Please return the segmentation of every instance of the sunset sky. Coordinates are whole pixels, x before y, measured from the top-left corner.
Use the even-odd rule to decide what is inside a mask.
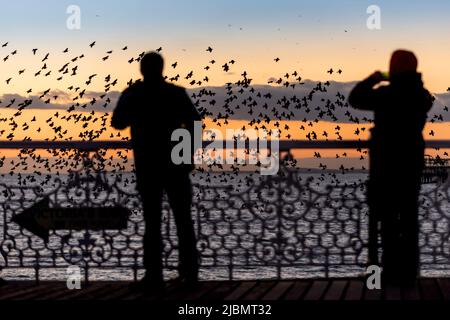
[[[3,77],[20,66],[27,67],[34,62],[31,49],[39,47],[38,55],[47,52],[53,53],[50,60],[54,63],[65,61],[61,51],[69,47],[72,53],[88,53],[101,58],[109,50],[116,50],[107,63],[90,62],[89,66],[97,72],[113,71],[121,79],[128,79],[138,70],[119,64],[134,53],[162,47],[168,62],[180,61],[179,71],[202,69],[212,56],[204,50],[209,46],[214,47],[213,58],[219,62],[235,59],[237,63],[235,73],[245,69],[258,83],[266,83],[267,79],[289,70],[297,70],[306,78],[316,80],[328,79],[326,72],[330,67],[340,68],[345,72],[334,80],[347,81],[360,79],[376,69],[386,70],[390,52],[399,47],[413,49],[420,58],[420,69],[424,74],[426,85],[434,92],[445,92],[450,84],[450,60],[447,55],[450,51],[449,22],[450,2],[442,0],[422,1],[308,1],[286,0],[276,1],[198,0],[194,1],[176,0],[159,1],[135,0],[124,1],[118,0],[77,1],[47,0],[37,2],[33,0],[2,1],[1,40],[10,42],[9,47],[0,49],[2,56],[17,48],[18,56],[0,65]],[[367,7],[373,3],[381,8],[381,30],[370,30],[366,27]],[[81,8],[81,30],[70,30],[66,29],[67,7],[74,4]],[[211,78],[212,84],[220,85],[232,79],[234,75],[226,75],[219,69]],[[0,89],[4,92],[27,90],[29,85],[20,81],[7,88],[2,78]],[[51,79],[32,84],[44,88],[55,84]],[[97,40],[97,45],[89,52],[88,44]],[[125,45],[129,47],[128,55],[119,51]],[[282,59],[277,64],[272,60],[276,57]]]

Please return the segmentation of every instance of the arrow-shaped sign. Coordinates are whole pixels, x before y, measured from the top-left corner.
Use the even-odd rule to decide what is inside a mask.
[[[131,213],[129,210],[123,207],[82,207],[60,208],[49,208],[50,201],[48,197],[29,208],[12,218],[12,221],[16,223],[23,228],[31,232],[45,241],[48,242],[50,230],[114,230],[123,229],[127,227],[128,218]]]

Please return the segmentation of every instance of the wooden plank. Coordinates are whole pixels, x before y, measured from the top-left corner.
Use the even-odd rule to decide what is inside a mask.
[[[330,281],[322,280],[318,280],[314,281],[311,287],[310,287],[303,300],[308,301],[316,301],[321,299],[325,293],[330,283]]]
[[[211,282],[199,282],[196,287],[197,288],[192,288],[188,287],[183,283],[179,281],[175,281],[171,290],[171,291],[162,296],[162,300],[168,300],[172,301],[177,300],[184,300],[188,298],[191,299],[191,295],[195,292],[199,291],[200,290],[202,294],[204,290],[212,289],[212,288],[208,287],[211,285]],[[209,288],[206,289],[203,287],[206,286]],[[217,280],[216,282],[213,283],[217,283]]]
[[[83,301],[95,299],[95,296],[96,292],[105,290],[105,286],[104,284],[96,283],[92,283],[87,286],[83,288],[83,286],[81,290],[72,290],[69,292],[64,292],[61,296],[56,299],[60,300],[83,300]]]
[[[421,298],[426,301],[428,301],[441,300],[442,298],[440,294],[439,286],[438,285],[436,279],[422,279],[418,282],[420,283]]]
[[[162,300],[167,301],[176,301],[183,300],[189,293],[190,292],[180,286],[178,286],[168,294],[165,294],[162,298]]]
[[[165,294],[162,298],[163,300],[167,300],[174,301],[183,300],[193,291],[200,290],[206,282],[199,282],[199,288],[195,290],[188,288],[185,286],[180,282],[176,282],[173,288],[170,293]]]
[[[93,292],[91,294],[92,299],[97,300],[98,300],[102,297],[118,290],[123,287],[123,284],[121,283],[112,284],[108,283],[104,283],[100,285],[101,289],[97,290],[96,290]]]
[[[363,300],[373,301],[376,300],[381,300],[382,294],[382,288],[381,290],[375,289],[369,290],[365,285],[364,294],[364,298]]]
[[[189,294],[183,299],[190,301],[197,300],[201,299],[201,297],[207,294],[211,291],[220,286],[220,283],[216,281],[217,282],[200,282],[200,286],[194,290],[190,291]]]
[[[351,301],[358,301],[362,300],[365,286],[366,285],[364,280],[350,280],[349,283],[347,290],[344,297],[344,300]]]
[[[334,280],[329,287],[324,297],[324,300],[331,301],[337,301],[341,299],[348,284],[348,281],[344,280]]]
[[[221,283],[218,287],[217,287],[206,295],[201,298],[201,301],[219,301],[224,299],[224,297],[231,293],[238,285],[238,283],[234,282],[229,281]]]
[[[85,293],[82,293],[82,291],[95,286],[101,286],[101,284],[94,284],[88,285],[85,287],[82,286],[82,289],[78,290],[77,289],[71,290],[68,289],[65,284],[61,286],[60,290],[56,290],[50,294],[44,295],[38,298],[37,300],[56,300],[63,299],[65,300],[71,298],[69,297],[74,297]]]
[[[43,286],[41,284],[36,290],[27,294],[19,296],[14,298],[14,300],[36,300],[41,299],[56,292],[60,292],[65,290],[66,288],[60,284],[51,284]]]
[[[180,284],[180,282],[177,278],[176,280],[173,280],[166,282],[166,292],[168,293],[172,291],[177,288]]]
[[[37,286],[35,285],[26,284],[22,284],[20,285],[8,286],[8,288],[3,288],[5,289],[4,291],[0,291],[1,292],[0,299],[3,300],[7,300],[11,298],[15,295],[16,295],[20,292],[26,290],[33,290],[30,288],[34,288]]]
[[[450,300],[450,279],[438,279],[438,284],[443,297],[446,301]]]
[[[0,287],[0,300],[1,300],[8,295],[14,292],[15,292],[21,288],[22,288],[26,285],[23,284],[15,283],[9,283],[2,287]]]
[[[133,300],[143,300],[147,301],[162,300],[165,296],[170,294],[173,290],[176,285],[180,285],[174,281],[166,282],[166,288],[164,292],[158,293],[147,293],[144,291],[135,290],[131,288],[131,287],[134,282],[124,283],[119,286],[114,286],[113,291],[106,294],[99,295],[98,299],[103,301],[108,300],[122,300],[126,301]]]
[[[68,290],[64,283],[43,283],[37,287],[33,282],[23,283],[11,283],[0,289],[0,299],[11,300],[87,300],[91,299],[106,300],[188,300],[215,301],[226,300],[258,300],[273,301],[281,299],[290,300],[325,300],[329,301],[344,300],[378,300],[382,299],[389,300],[439,300],[443,299],[450,300],[450,279],[421,279],[416,286],[400,288],[389,286],[382,290],[368,290],[365,286],[365,281],[358,279],[349,280],[337,279],[329,281],[325,280],[273,281],[215,282],[205,282],[196,290],[187,290],[179,287],[179,282],[168,282],[165,295],[153,296],[138,292],[132,292],[129,288],[129,283],[120,282],[114,283],[94,283],[80,290]]]
[[[157,292],[150,292],[152,291],[146,292],[145,290],[141,290],[130,288],[135,282],[128,283],[126,287],[119,290],[121,293],[117,294],[115,299],[118,300],[118,299],[126,301],[135,300],[140,300],[151,301],[160,300],[160,301],[164,300],[172,294],[175,294],[175,291],[181,286],[181,282],[178,280],[173,281],[168,281],[164,283],[164,290]]]
[[[292,301],[296,301],[301,299],[307,291],[312,283],[311,281],[296,281],[292,287],[287,292],[284,297],[284,300]]]
[[[15,297],[14,300],[37,300],[43,297],[45,297],[53,294],[56,292],[60,292],[66,289],[67,287],[65,281],[64,284],[60,282],[46,282],[34,287],[36,288],[36,290],[28,292],[27,294],[18,296]]]
[[[129,287],[130,284],[126,285],[123,285],[123,286],[104,295],[102,295],[101,297],[97,298],[102,301],[113,300],[119,300],[132,292],[130,288]]]
[[[124,295],[121,299],[121,300],[126,301],[130,301],[141,300],[145,298],[146,297],[153,297],[157,294],[147,293],[144,291],[129,291],[128,294]],[[159,293],[163,295],[165,293]]]
[[[33,298],[37,301],[50,300],[57,300],[59,296],[60,297],[64,297],[78,290],[68,290],[66,286],[67,285],[57,285],[59,286],[55,286],[50,290],[46,290],[45,292],[41,291],[41,293],[37,296]]]
[[[288,290],[294,285],[294,281],[280,281],[260,299],[263,301],[275,301],[281,299]]]
[[[403,295],[403,299],[409,301],[415,301],[420,300],[420,292],[418,282],[416,281],[415,285],[402,288]]]
[[[2,299],[5,300],[10,300],[18,298],[18,297],[32,293],[36,291],[44,289],[45,290],[50,287],[50,284],[44,285],[46,284],[38,285],[40,286],[33,284],[29,286],[27,285],[21,286],[16,288],[16,290],[11,292],[3,297]]]
[[[385,288],[384,293],[384,299],[387,300],[398,301],[402,299],[401,289],[399,286],[395,286],[389,285]]]
[[[4,287],[9,283],[7,281],[0,277],[0,288]]]
[[[256,286],[257,282],[255,281],[245,281],[247,282],[243,282],[235,289],[228,295],[224,298],[224,301],[234,301],[238,300],[242,297],[254,287]]]
[[[159,295],[153,296],[147,296],[142,299],[144,300],[155,300],[160,301],[167,300],[167,297],[169,297],[179,290],[180,285],[180,281],[177,279],[178,280],[173,280],[166,283],[166,289],[164,293]]]
[[[261,281],[263,282],[259,282],[257,286],[253,288],[243,296],[243,300],[248,301],[254,301],[259,300],[270,290],[275,286],[276,282],[274,281]]]

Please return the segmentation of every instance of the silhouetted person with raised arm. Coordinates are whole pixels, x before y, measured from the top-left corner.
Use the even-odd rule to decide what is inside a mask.
[[[433,99],[429,92],[424,88],[420,73],[417,73],[417,59],[413,53],[405,50],[394,51],[391,59],[389,77],[377,71],[365,80],[357,84],[349,96],[349,102],[355,109],[374,111],[374,127],[371,131],[370,148],[370,175],[368,185],[367,199],[369,207],[369,264],[378,264],[378,223],[381,222],[381,231],[383,279],[386,284],[413,284],[419,273],[419,261],[420,255],[418,243],[419,226],[418,221],[418,200],[421,184],[421,177],[424,166],[424,153],[425,145],[422,133],[426,122],[428,112],[432,107]],[[376,86],[385,80],[390,81],[389,85]]]
[[[131,128],[131,134],[137,178],[137,187],[142,199],[146,224],[144,240],[144,266],[147,274],[137,287],[144,289],[157,290],[164,289],[162,257],[163,245],[161,233],[162,211],[162,197],[165,190],[174,215],[178,236],[180,264],[179,268],[180,278],[190,285],[195,284],[198,279],[198,255],[196,247],[196,242],[191,215],[192,192],[190,173],[195,167],[191,164],[175,165],[171,158],[172,147],[178,142],[172,142],[171,137],[174,130],[182,128],[189,129],[193,138],[194,122],[201,119],[184,88],[165,82],[163,75],[164,60],[158,53],[150,52],[143,57],[141,63],[141,70],[144,80],[134,84],[124,91],[113,114],[112,121],[112,126],[117,129]]]

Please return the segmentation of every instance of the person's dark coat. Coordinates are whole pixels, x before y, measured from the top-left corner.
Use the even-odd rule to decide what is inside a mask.
[[[190,173],[194,168],[193,163],[176,165],[171,158],[172,150],[180,141],[172,142],[172,133],[178,129],[188,129],[191,135],[191,153],[194,139],[194,122],[202,120],[186,92],[183,88],[168,83],[161,79],[136,83],[125,90],[120,98],[112,118],[112,126],[117,129],[124,129],[131,126],[131,136],[134,153],[138,190],[141,196],[145,224],[144,247],[144,256],[143,263],[146,270],[146,275],[142,282],[144,286],[153,287],[162,287],[164,279],[162,257],[164,246],[161,233],[163,192],[165,192],[172,211],[176,226],[179,244],[179,276],[190,282],[196,282],[198,278],[199,259],[196,244],[196,239],[191,215],[192,199],[192,187],[190,179]]]
[[[162,81],[149,83],[143,82],[138,82],[126,89],[120,98],[112,118],[112,126],[117,129],[124,129],[131,126],[131,135],[138,181],[138,187],[143,184],[143,180],[153,177],[159,172],[166,174],[188,173],[194,169],[193,163],[187,164],[175,165],[171,158],[171,153],[174,146],[180,142],[171,142],[172,133],[177,129],[184,128],[190,131],[192,139],[194,138],[194,121],[201,121],[200,116],[184,88]]]
[[[418,274],[419,264],[419,257],[418,236],[419,232],[418,215],[418,200],[421,184],[421,178],[424,166],[424,156],[425,144],[422,132],[425,126],[427,115],[433,104],[433,98],[423,85],[420,74],[415,72],[403,72],[391,77],[389,85],[376,87],[378,80],[372,76],[356,85],[349,97],[350,104],[355,108],[374,112],[374,124],[369,145],[370,163],[370,174],[367,193],[367,200],[369,207],[369,263],[378,264],[378,221],[381,221],[381,234],[383,253],[383,273],[388,281],[413,281]]]

